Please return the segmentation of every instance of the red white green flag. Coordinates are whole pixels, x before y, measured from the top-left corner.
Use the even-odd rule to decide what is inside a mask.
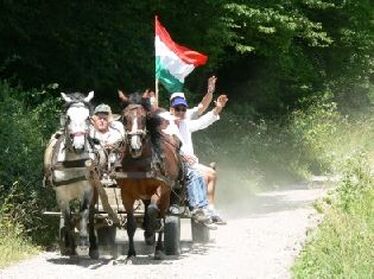
[[[156,15],[155,20],[155,45],[156,67],[156,79],[158,79],[170,93],[182,91],[185,77],[193,71],[195,67],[203,65],[207,62],[208,57],[205,55],[193,50],[191,50],[174,42],[168,32],[161,24]]]

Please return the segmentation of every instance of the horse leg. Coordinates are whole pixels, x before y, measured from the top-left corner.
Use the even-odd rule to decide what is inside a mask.
[[[89,246],[88,235],[88,230],[87,232],[89,217],[89,200],[86,193],[84,196],[81,203],[80,212],[80,221],[79,240],[79,246],[80,250],[85,251],[87,250]]]
[[[95,205],[97,202],[98,196],[97,198],[97,193],[93,188],[93,197],[90,204],[89,208],[88,219],[88,235],[90,243],[90,248],[88,254],[89,255],[91,259],[98,259],[99,257],[99,251],[98,242],[95,231]]]
[[[160,186],[158,190],[159,194],[159,198],[157,202],[159,210],[159,215],[160,217],[163,221],[165,224],[165,218],[166,212],[168,209],[170,202],[170,190],[167,188]],[[163,259],[164,255],[164,247],[162,239],[163,234],[163,230],[160,230],[158,234],[157,244],[156,245],[154,258],[159,260]]]
[[[131,211],[127,213],[127,232],[129,239],[129,247],[127,255],[127,260],[131,260],[132,257],[136,257],[136,255],[134,243],[134,236],[136,229],[136,220],[133,211]]]
[[[124,206],[126,210],[127,214],[127,232],[129,240],[129,247],[126,261],[130,261],[133,257],[136,257],[136,254],[134,244],[134,236],[136,229],[137,224],[136,223],[136,219],[135,219],[133,206],[135,201],[136,200],[132,198],[127,196],[122,196]]]
[[[60,226],[59,230],[60,238],[60,246],[61,254],[69,256],[76,255],[75,247],[74,234],[71,217],[71,214],[70,209],[68,205],[64,205],[66,206],[61,206],[61,211]]]
[[[162,260],[164,257],[164,248],[162,239],[163,237],[163,231],[159,231],[161,232],[158,232],[157,245],[156,243],[154,258],[156,260]]]
[[[98,259],[99,257],[99,253],[98,244],[95,232],[95,229],[94,224],[95,226],[94,219],[95,209],[93,204],[90,205],[89,214],[89,221],[88,225],[89,241],[90,245],[89,250],[89,255],[91,259]]]
[[[148,211],[148,207],[150,204],[150,200],[143,200],[144,205],[145,209],[144,216],[143,224],[144,232],[145,243],[148,245],[153,245],[155,242],[155,233],[150,230],[149,227],[150,222],[149,220]]]
[[[63,211],[62,209],[61,213],[59,227],[59,241],[60,251],[63,256],[69,255],[68,246],[69,246],[68,239],[68,233],[66,223],[67,223],[66,220],[68,220],[64,209]]]

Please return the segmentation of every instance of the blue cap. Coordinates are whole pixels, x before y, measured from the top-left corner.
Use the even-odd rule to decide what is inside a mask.
[[[188,107],[188,105],[185,98],[181,97],[178,96],[178,97],[173,98],[172,102],[171,103],[171,107],[183,106]]]

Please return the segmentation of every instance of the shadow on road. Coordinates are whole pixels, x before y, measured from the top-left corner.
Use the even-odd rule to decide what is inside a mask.
[[[103,266],[114,264],[125,264],[123,259],[127,253],[128,246],[127,243],[121,243],[110,246],[100,246],[100,258],[97,260],[90,259],[87,255],[84,255],[69,257],[58,255],[55,257],[47,259],[48,262],[58,265],[75,265],[91,269],[97,269]],[[194,243],[191,241],[181,241],[181,247],[182,253],[178,256],[174,256],[164,255],[163,260],[154,260],[154,246],[149,246],[144,243],[144,241],[135,241],[135,245],[137,253],[137,257],[132,260],[132,265],[158,265],[162,264],[167,265],[179,260],[186,258],[193,254],[206,255],[209,253],[209,249],[214,246],[214,243],[209,243],[205,244],[199,243]]]

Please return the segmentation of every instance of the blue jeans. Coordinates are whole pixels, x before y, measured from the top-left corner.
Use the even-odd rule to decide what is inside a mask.
[[[206,187],[205,182],[203,178],[198,171],[192,168],[188,167],[187,168],[186,181],[187,195],[187,199],[188,205],[191,210],[198,208],[203,208],[207,207],[208,204]]]

